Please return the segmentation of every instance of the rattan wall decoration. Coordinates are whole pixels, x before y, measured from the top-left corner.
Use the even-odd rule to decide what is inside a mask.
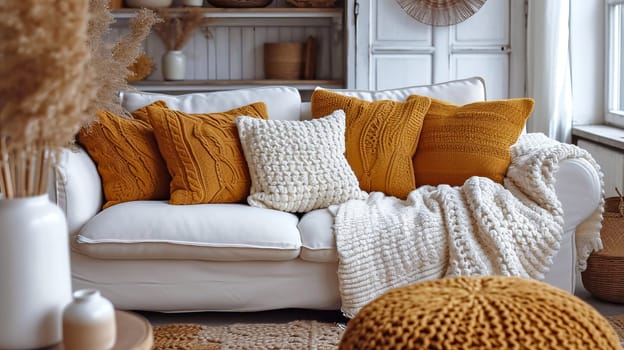
[[[453,25],[462,22],[476,13],[487,0],[396,0],[405,12],[421,23],[437,26],[442,26]]]

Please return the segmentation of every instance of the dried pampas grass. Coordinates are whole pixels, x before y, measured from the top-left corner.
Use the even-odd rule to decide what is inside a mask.
[[[154,30],[161,39],[164,45],[167,50],[181,50],[190,39],[194,31],[198,28],[210,22],[210,19],[204,17],[203,12],[194,9],[184,8],[179,16],[170,14],[162,10],[159,11],[159,15],[163,18],[162,22],[155,25]]]
[[[70,143],[79,129],[94,118],[97,110],[115,105],[118,90],[128,85],[124,79],[128,74],[127,66],[131,64],[140,52],[140,43],[149,32],[149,28],[156,20],[155,15],[145,12],[137,17],[134,33],[107,51],[103,38],[112,22],[107,0],[62,0],[2,0],[0,4],[0,104],[0,190],[5,198],[32,196],[46,193],[50,166],[58,161],[56,155],[60,149]]]
[[[90,84],[96,72],[88,64],[90,53],[86,38],[87,21],[89,17],[88,4],[81,0],[49,1],[33,0],[5,0],[0,3],[0,75],[0,142],[2,191],[5,197],[22,196],[28,193],[41,193],[47,181],[47,170],[54,154],[50,151],[72,139],[85,117],[84,113],[93,99],[94,93]]]
[[[133,73],[128,69],[142,52],[141,44],[149,34],[153,25],[161,21],[152,10],[143,9],[139,10],[136,17],[131,20],[129,33],[119,41],[111,45],[102,39],[108,34],[110,25],[115,21],[107,8],[108,0],[91,0],[91,12],[93,16],[89,29],[89,41],[93,54],[91,64],[95,67],[96,75],[95,80],[98,84],[96,99],[97,103],[93,104],[89,114],[95,116],[96,110],[108,110],[118,114],[125,114],[119,103],[119,97],[118,92],[128,88],[126,77]]]

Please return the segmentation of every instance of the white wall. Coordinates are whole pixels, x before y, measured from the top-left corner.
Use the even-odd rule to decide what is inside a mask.
[[[574,125],[599,124],[604,122],[604,79],[605,75],[604,70],[604,32],[605,28],[604,15],[604,0],[571,0],[571,31],[570,35],[573,106],[573,121]]]

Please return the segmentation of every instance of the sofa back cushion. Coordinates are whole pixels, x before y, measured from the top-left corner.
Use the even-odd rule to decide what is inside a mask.
[[[343,95],[355,97],[368,101],[386,100],[405,101],[410,95],[418,95],[431,97],[461,105],[478,101],[484,101],[486,97],[485,83],[483,79],[479,77],[473,77],[469,78],[456,80],[435,84],[374,91],[365,90],[343,89],[328,89],[331,91],[339,93]]]
[[[415,94],[435,98],[459,105],[482,101],[486,100],[486,92],[485,83],[483,79],[479,77],[473,77],[462,79],[429,85],[417,86],[375,91],[347,89],[326,89],[329,91],[335,92],[347,96],[355,97],[367,101],[387,100],[404,101],[411,95]],[[303,102],[301,108],[301,119],[307,120],[312,118],[311,105],[309,102]]]
[[[281,120],[298,120],[300,115],[301,98],[297,89],[291,87],[275,86],[224,91],[175,95],[141,92],[122,92],[122,106],[129,111],[133,111],[156,101],[161,100],[167,103],[170,109],[177,110],[187,113],[209,113],[222,112],[257,102],[265,102],[270,119]]]

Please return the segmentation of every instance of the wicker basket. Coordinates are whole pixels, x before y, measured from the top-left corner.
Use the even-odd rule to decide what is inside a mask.
[[[206,1],[215,7],[232,8],[246,8],[261,7],[265,7],[270,4],[273,0],[208,0]]]
[[[597,252],[592,253],[588,259],[587,268],[582,274],[582,279],[584,287],[594,296],[603,300],[616,303],[624,303],[624,198],[620,197],[612,197],[605,200],[605,209],[603,217],[603,226],[600,234],[603,241],[604,249]]]
[[[304,66],[304,59],[305,47],[303,43],[264,43],[264,63],[265,79],[272,79],[295,80],[301,79]]]
[[[312,8],[329,7],[334,7],[336,2],[336,0],[287,0],[287,3],[295,7],[308,7]]]

